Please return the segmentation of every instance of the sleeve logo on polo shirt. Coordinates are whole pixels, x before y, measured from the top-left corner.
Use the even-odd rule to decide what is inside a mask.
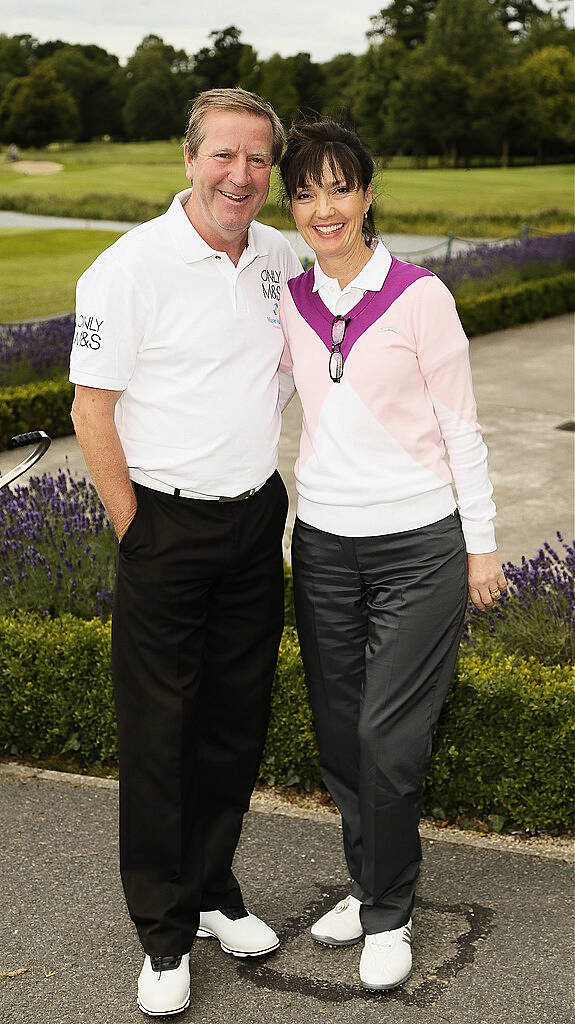
[[[78,312],[76,319],[76,324],[73,345],[82,348],[88,348],[95,351],[100,349],[102,340],[101,335],[101,331],[104,321],[93,315],[87,316]]]

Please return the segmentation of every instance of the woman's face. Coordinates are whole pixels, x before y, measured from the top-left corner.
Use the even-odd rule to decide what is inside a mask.
[[[345,257],[364,245],[362,230],[363,219],[372,201],[371,185],[366,190],[348,187],[344,180],[334,176],[333,172],[326,162],[321,185],[311,183],[297,190],[291,201],[292,212],[299,233],[315,252],[319,259]]]

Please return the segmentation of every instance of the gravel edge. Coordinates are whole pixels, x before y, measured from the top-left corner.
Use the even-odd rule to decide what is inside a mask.
[[[557,837],[538,835],[531,837],[490,834],[467,831],[450,826],[441,828],[422,818],[420,825],[420,835],[429,842],[444,842],[541,859],[575,864],[575,839],[568,836]],[[252,796],[250,807],[251,812],[302,818],[341,827],[341,821],[338,813],[319,805],[311,798],[299,797],[299,802],[292,801],[271,789],[257,789]],[[37,768],[13,762],[0,763],[0,776],[14,777],[24,781],[32,779],[75,786],[82,786],[118,790],[118,781],[111,778],[101,778]]]

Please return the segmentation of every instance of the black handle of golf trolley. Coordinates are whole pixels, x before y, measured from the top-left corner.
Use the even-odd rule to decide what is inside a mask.
[[[0,488],[11,483],[30,468],[45,454],[51,443],[51,439],[44,430],[37,430],[14,436],[9,443],[9,448],[14,449],[34,444],[35,446],[34,450],[26,456],[26,458],[15,467],[3,476],[0,476]]]

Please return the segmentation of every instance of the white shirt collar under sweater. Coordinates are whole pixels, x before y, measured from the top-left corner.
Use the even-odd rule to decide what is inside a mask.
[[[392,258],[387,248],[382,242],[378,241],[372,257],[360,272],[344,289],[340,288],[337,278],[331,278],[327,276],[316,261],[314,268],[314,283],[313,290],[318,291],[321,299],[333,315],[344,315],[357,304],[366,291],[380,291],[391,266]]]

